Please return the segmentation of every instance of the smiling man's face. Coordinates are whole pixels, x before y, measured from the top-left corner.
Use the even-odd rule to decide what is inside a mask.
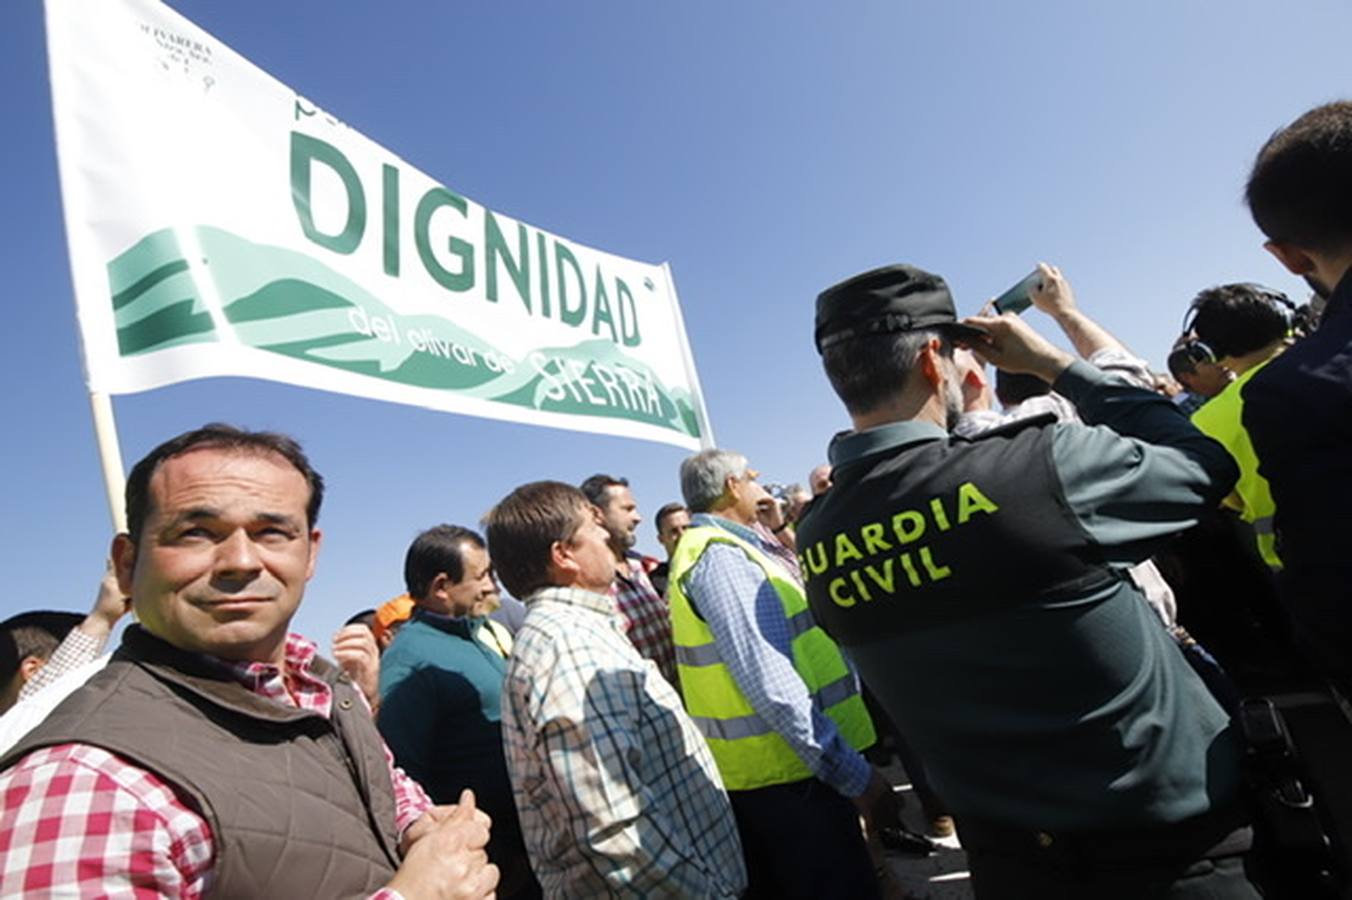
[[[179,648],[236,661],[283,662],[287,630],[315,566],[321,533],[309,527],[306,511],[310,489],[303,475],[279,454],[205,447],[166,459],[156,470],[148,483],[149,506],[142,532],[134,543],[127,535],[120,535],[112,548],[122,590],[132,597],[134,610],[145,629]]]

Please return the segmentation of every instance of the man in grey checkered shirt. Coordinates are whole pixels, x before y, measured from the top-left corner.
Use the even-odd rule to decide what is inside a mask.
[[[490,553],[503,586],[527,603],[527,618],[517,637],[503,687],[502,728],[509,774],[530,861],[546,897],[736,897],[746,888],[746,870],[731,807],[710,751],[683,708],[679,696],[650,660],[641,657],[626,637],[614,602],[607,594],[616,564],[598,511],[578,489],[558,482],[536,482],[516,489],[493,508],[484,519]]]

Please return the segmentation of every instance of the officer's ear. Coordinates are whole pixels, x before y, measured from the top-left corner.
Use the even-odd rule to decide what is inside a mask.
[[[931,388],[938,390],[943,383],[945,375],[941,362],[941,343],[937,337],[933,337],[918,351],[917,362],[917,369]]]
[[[1305,250],[1288,243],[1273,241],[1267,241],[1264,246],[1288,271],[1298,276],[1303,276],[1312,273],[1316,267],[1315,261]]]

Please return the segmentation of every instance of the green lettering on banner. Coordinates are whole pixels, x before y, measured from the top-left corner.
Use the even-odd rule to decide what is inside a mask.
[[[448,250],[462,261],[459,273],[446,269],[434,255],[430,241],[429,228],[431,217],[440,208],[450,206],[463,215],[467,215],[467,204],[464,199],[442,187],[434,187],[427,192],[419,202],[415,213],[414,230],[415,242],[418,253],[429,275],[440,284],[450,290],[460,292],[469,290],[474,284],[474,261],[472,245],[462,239],[451,237],[448,241]]]
[[[485,255],[486,281],[485,288],[487,299],[493,302],[498,300],[497,279],[498,261],[500,257],[527,312],[531,314],[529,242],[526,227],[517,222],[518,246],[517,256],[513,257],[493,213],[485,208]]]
[[[296,132],[292,132],[290,173],[292,200],[306,238],[336,253],[351,254],[358,248],[364,233],[367,212],[364,190],[356,171],[341,151],[324,141]],[[348,214],[343,230],[335,235],[325,234],[315,225],[312,206],[312,165],[317,162],[328,166],[342,181],[347,197]]]
[[[538,232],[537,237],[537,256],[539,269],[541,294],[540,311],[541,316],[548,318],[551,313],[549,269],[547,260],[546,239],[544,232]]]
[[[560,320],[565,324],[576,327],[585,321],[587,301],[585,280],[576,256],[561,242],[555,239],[554,243]],[[568,301],[569,292],[565,278],[565,263],[572,270],[577,284],[578,305],[574,308],[570,308]]]
[[[617,304],[619,312],[622,341],[625,346],[634,347],[641,343],[638,316],[633,296],[626,282],[616,277],[616,288]]]
[[[616,330],[610,306],[610,302],[604,286],[604,280],[599,264],[596,268],[595,279],[596,291],[594,302],[593,322],[592,331],[593,335],[599,335],[602,322],[609,328],[611,342],[619,343],[620,339]]]
[[[399,170],[388,164],[382,164],[383,207],[383,266],[385,274],[396,277],[400,275],[399,202]]]

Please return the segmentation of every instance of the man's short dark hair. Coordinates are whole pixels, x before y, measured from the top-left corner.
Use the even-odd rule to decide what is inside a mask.
[[[21,660],[18,655],[16,646],[13,637],[6,632],[0,631],[0,688],[9,684],[19,669]]]
[[[655,528],[660,534],[663,521],[665,518],[678,512],[688,512],[687,508],[683,503],[674,501],[666,504],[659,508],[654,517]]]
[[[376,610],[372,608],[361,611],[352,615],[349,619],[344,622],[344,627],[352,625],[363,625],[374,632],[374,626],[376,614]]]
[[[1220,358],[1241,356],[1256,351],[1286,336],[1291,329],[1291,317],[1294,306],[1283,294],[1254,284],[1238,283],[1218,286],[1203,291],[1193,300],[1189,316],[1190,330]]]
[[[275,432],[246,430],[222,423],[210,423],[200,428],[181,434],[157,446],[135,464],[126,480],[125,501],[128,531],[133,542],[139,542],[144,524],[149,512],[149,483],[156,469],[167,460],[194,450],[217,449],[260,454],[274,453],[284,458],[302,474],[310,488],[307,510],[307,526],[313,528],[318,519],[324,488],[322,476],[312,468],[300,445],[291,437]]]
[[[0,672],[0,683],[5,683],[14,675],[24,658],[35,657],[44,660],[48,659],[72,629],[80,624],[86,616],[78,613],[44,610],[24,612],[11,617],[0,623],[0,631],[9,635],[15,654],[13,667]]]
[[[845,340],[827,347],[821,353],[823,366],[832,386],[850,413],[859,414],[870,412],[889,400],[904,387],[914,367],[919,352],[931,339],[939,338],[941,356],[952,359],[954,345],[949,336],[941,329],[922,330],[868,335]]]
[[[997,397],[1004,407],[1009,408],[1035,397],[1051,394],[1051,387],[1049,383],[1037,376],[1026,373],[1012,373],[997,369],[994,390]]]
[[[1338,251],[1352,244],[1352,208],[1346,200],[1352,193],[1352,101],[1338,101],[1314,108],[1272,135],[1259,152],[1247,183],[1246,198],[1256,224],[1269,239],[1320,252]]]
[[[612,487],[629,487],[629,481],[622,477],[617,477],[605,474],[596,474],[583,481],[579,487],[582,492],[593,505],[604,508],[609,502],[608,490]]]
[[[464,577],[463,544],[468,543],[481,549],[486,546],[483,539],[476,531],[457,525],[442,524],[424,531],[416,537],[407,551],[404,566],[404,578],[408,595],[416,601],[424,599],[438,573],[446,573],[452,583],[460,583]]]
[[[555,481],[538,481],[518,487],[491,509],[484,518],[488,547],[500,580],[510,593],[519,598],[524,598],[534,591],[550,585],[551,549],[554,543],[571,539],[584,520],[584,516],[593,504],[581,490],[570,485]]]

